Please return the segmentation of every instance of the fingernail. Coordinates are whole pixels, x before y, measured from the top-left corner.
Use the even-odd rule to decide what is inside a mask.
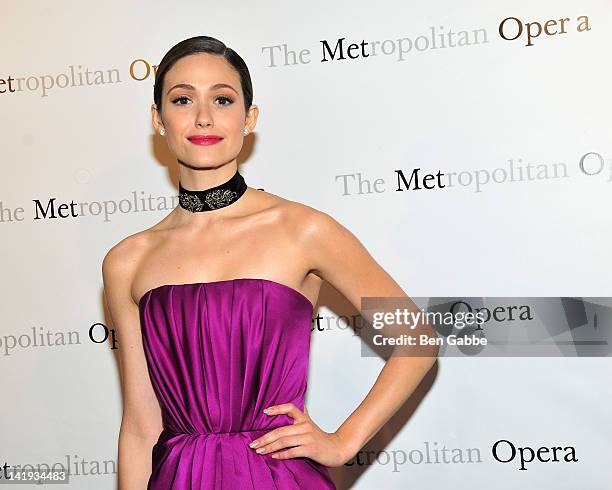
[[[257,441],[253,441],[248,445],[252,448],[254,448],[258,446],[258,442]]]
[[[268,414],[270,410],[270,408],[267,408],[262,411],[267,414]]]

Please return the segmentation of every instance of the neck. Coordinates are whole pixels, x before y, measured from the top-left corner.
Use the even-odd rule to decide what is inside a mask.
[[[221,166],[210,168],[196,169],[182,165],[179,167],[179,182],[186,188],[192,190],[203,190],[211,188],[221,184],[227,181],[235,174],[238,169],[236,159],[231,162]]]

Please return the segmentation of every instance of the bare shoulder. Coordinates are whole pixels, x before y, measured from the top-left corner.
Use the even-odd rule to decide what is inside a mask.
[[[293,236],[309,272],[328,282],[351,302],[358,310],[361,306],[361,298],[365,296],[406,296],[400,286],[383,267],[379,264],[359,238],[338,220],[328,213],[300,203],[284,200],[284,213],[292,218]]]
[[[268,192],[260,191],[270,210],[274,210],[292,232],[293,238],[303,240],[314,239],[318,238],[327,233],[332,233],[336,234],[340,233],[347,232],[346,228],[330,215],[309,205],[288,199]]]
[[[281,198],[277,205],[288,223],[291,230],[291,237],[309,263],[310,270],[317,275],[330,281],[334,278],[336,270],[343,268],[356,270],[360,268],[367,271],[364,276],[378,265],[360,239],[333,216],[326,212],[305,204]]]
[[[131,286],[135,272],[139,264],[146,253],[150,249],[152,238],[152,230],[148,229],[135,233],[124,238],[110,248],[103,259],[102,264],[102,272],[105,291],[113,296],[126,299],[130,297]]]
[[[339,271],[345,271],[362,272],[361,281],[366,281],[378,265],[361,241],[346,227],[338,220],[328,213],[305,204],[280,197],[272,194],[269,198],[272,204],[270,208],[277,211],[276,215],[282,224],[281,228],[285,233],[285,248],[292,250],[293,254],[309,274],[326,280],[341,291],[341,284],[347,282],[347,278],[342,276]]]
[[[309,207],[298,212],[301,214],[299,237],[303,247],[312,261],[314,272],[323,274],[322,261],[338,265],[343,262],[349,267],[352,260],[358,260],[362,263],[364,259],[371,259],[370,254],[357,236],[333,216],[328,213]]]

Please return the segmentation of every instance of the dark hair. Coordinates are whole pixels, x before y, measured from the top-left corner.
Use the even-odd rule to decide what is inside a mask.
[[[202,53],[207,53],[223,57],[239,73],[245,104],[245,109],[247,112],[252,104],[253,96],[253,89],[248,67],[240,55],[219,40],[215,38],[207,36],[198,36],[186,39],[173,46],[164,56],[158,66],[155,77],[154,90],[154,101],[161,114],[162,92],[165,76],[169,69],[180,59],[191,54]]]

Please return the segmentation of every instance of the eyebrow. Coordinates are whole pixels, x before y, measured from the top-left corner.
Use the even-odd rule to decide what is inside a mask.
[[[195,90],[195,87],[193,85],[185,83],[180,83],[168,89],[167,94],[168,94],[173,90],[177,88],[182,88],[190,90]],[[238,93],[231,85],[224,83],[217,83],[212,85],[209,87],[212,91],[213,90],[220,88],[228,88],[235,92],[237,95]]]

